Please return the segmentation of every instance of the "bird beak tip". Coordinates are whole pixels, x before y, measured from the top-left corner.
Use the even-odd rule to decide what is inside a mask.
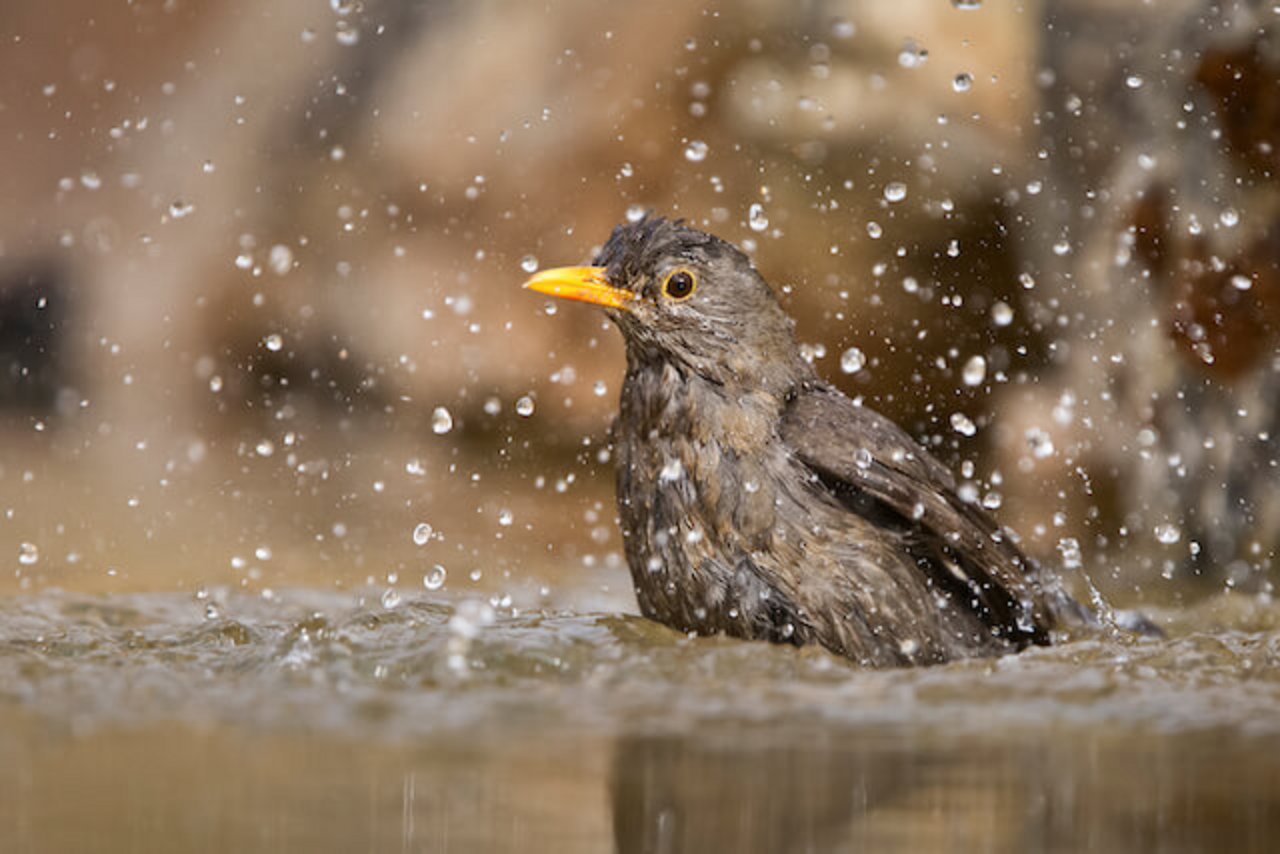
[[[625,309],[633,298],[632,292],[612,285],[608,280],[605,267],[588,266],[555,268],[540,271],[525,282],[522,288],[550,296],[593,304],[611,308]]]

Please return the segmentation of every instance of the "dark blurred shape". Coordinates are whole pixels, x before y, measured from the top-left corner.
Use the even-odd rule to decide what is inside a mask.
[[[1067,449],[1057,483],[1087,471],[1088,483],[1075,514],[1092,520],[1085,528],[1131,578],[1198,576],[1214,591],[1223,583],[1252,590],[1273,586],[1280,527],[1280,498],[1276,494],[1280,326],[1280,156],[1280,44],[1270,3],[1185,0],[1159,6],[1067,0],[1046,8],[1042,116],[1051,179],[1035,219],[1041,238],[1028,244],[1030,260],[1043,276],[1033,299],[1073,332],[1054,371],[1041,379],[1037,403],[1022,414],[1029,423],[1059,423],[1057,445]],[[1087,417],[1072,413],[1076,401],[1087,402]]]
[[[63,270],[50,259],[30,259],[0,269],[0,415],[14,413],[44,416],[53,413],[59,390],[66,382],[66,323],[68,311]]]
[[[852,820],[896,790],[912,772],[889,752],[839,750],[829,745],[759,744],[744,750],[742,744],[725,743],[723,737],[696,738],[672,735],[623,738],[616,747],[611,788],[615,843],[619,854],[698,851],[771,852],[830,850],[845,836]]]

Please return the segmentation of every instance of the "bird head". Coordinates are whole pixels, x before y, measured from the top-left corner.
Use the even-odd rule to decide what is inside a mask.
[[[770,287],[757,272],[746,255],[730,243],[682,223],[659,217],[646,217],[637,222],[617,226],[591,266],[548,269],[535,274],[524,287],[543,294],[602,306],[626,339],[629,361],[643,363],[668,363],[721,385],[779,386],[785,388],[810,373],[795,342],[792,325]]]

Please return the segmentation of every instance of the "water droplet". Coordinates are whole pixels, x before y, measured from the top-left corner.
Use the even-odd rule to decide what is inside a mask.
[[[854,346],[849,348],[842,353],[840,360],[840,367],[842,372],[846,374],[853,374],[858,372],[864,368],[867,360],[865,354],[858,347]]]
[[[866,226],[868,235],[873,239],[879,239],[883,233],[882,227],[876,221],[869,221]]]
[[[959,92],[966,92],[971,89],[973,81],[972,75],[966,72],[958,73],[953,79],[952,86],[954,91]]]
[[[515,407],[516,413],[523,417],[529,417],[535,412],[535,404],[533,399],[528,396],[523,396],[516,401]]]
[[[963,382],[968,386],[978,386],[982,384],[986,377],[987,365],[985,359],[982,355],[974,355],[965,363],[962,373]]]
[[[680,459],[676,458],[671,458],[666,461],[660,473],[660,482],[669,483],[677,480],[683,476],[684,472],[684,468]]]
[[[974,422],[966,415],[957,411],[951,415],[949,420],[952,428],[958,433],[964,436],[969,437],[976,435],[977,428]]]
[[[524,255],[520,262],[520,265],[523,271],[527,273],[533,273],[537,270],[539,262],[535,255]]]
[[[272,352],[279,352],[283,346],[283,340],[281,335],[277,333],[271,333],[264,338],[263,342],[266,349]]]
[[[1065,239],[1060,239],[1053,244],[1052,249],[1053,253],[1058,256],[1064,256],[1070,253],[1071,249],[1070,243]]]
[[[901,182],[891,182],[884,187],[883,194],[885,199],[892,203],[896,203],[905,199],[907,195],[907,188],[905,184]]]
[[[273,455],[275,449],[274,444],[270,439],[262,439],[255,445],[255,450],[258,455],[265,458]]]
[[[434,531],[432,526],[426,522],[421,522],[414,527],[412,534],[412,540],[417,546],[422,546],[428,543]]]
[[[446,569],[441,564],[436,564],[423,576],[423,586],[429,590],[438,590],[444,585],[447,575]]]
[[[752,231],[763,232],[769,227],[769,220],[762,205],[758,203],[754,203],[750,205],[748,212],[748,224]]]
[[[181,219],[194,212],[195,206],[180,199],[172,202],[168,209],[170,216],[174,219]]]
[[[625,217],[629,223],[635,223],[640,221],[645,215],[645,209],[642,205],[636,204],[628,206],[625,213]]]
[[[836,18],[832,24],[832,35],[838,39],[845,39],[852,38],[856,32],[856,27],[853,22],[845,18]]]
[[[1082,552],[1078,540],[1072,537],[1064,537],[1059,540],[1057,547],[1062,557],[1062,564],[1064,569],[1071,570],[1080,568],[1083,562],[1082,557]]]
[[[593,383],[592,390],[595,396],[601,397],[607,394],[608,388],[606,383],[602,380],[598,380]]]
[[[389,588],[381,595],[381,603],[384,608],[389,610],[394,609],[400,605],[402,601],[401,595],[393,588]]]
[[[898,55],[898,62],[901,67],[912,69],[922,66],[928,60],[928,51],[922,48],[914,41],[909,39],[903,46]]]
[[[454,425],[453,417],[447,408],[440,406],[436,406],[432,414],[431,425],[433,433],[440,435],[446,434],[451,431]]]
[[[513,514],[511,510],[504,508],[499,511],[498,520],[499,525],[505,527],[512,525],[514,520]]]
[[[1018,277],[1019,281],[1023,288],[1029,290],[1034,288],[1036,284],[1035,278],[1029,272],[1021,272]]]
[[[1231,277],[1230,282],[1235,289],[1242,291],[1250,290],[1252,286],[1252,280],[1247,276],[1236,274]]]
[[[1036,459],[1043,459],[1055,454],[1055,446],[1050,436],[1040,428],[1031,428],[1025,432],[1025,438],[1028,446]]]
[[[710,147],[704,141],[698,140],[691,140],[686,146],[684,150],[684,155],[685,159],[691,162],[702,162],[706,157]]]
[[[873,462],[873,458],[869,450],[865,448],[858,448],[855,452],[855,465],[860,469],[866,470],[870,468]]]
[[[1239,224],[1240,219],[1239,214],[1234,208],[1226,208],[1219,213],[1219,220],[1222,225],[1227,228],[1232,228]]]
[[[358,29],[345,24],[345,22],[339,22],[339,26],[335,34],[335,39],[340,45],[349,47],[359,43],[360,33]]]
[[[358,4],[358,0],[329,0],[329,4],[333,12],[339,16],[346,16],[357,9]]]
[[[27,566],[35,565],[39,558],[39,552],[38,548],[35,544],[28,542],[22,542],[19,546],[19,553],[18,560],[20,565]]]
[[[958,10],[970,11],[980,9],[982,4],[982,0],[951,0],[951,5]]]
[[[998,301],[992,305],[991,313],[992,321],[996,326],[1001,327],[1007,326],[1012,322],[1014,315],[1012,308],[1006,303],[1002,301]]]
[[[1169,545],[1177,543],[1181,538],[1181,531],[1176,525],[1169,523],[1162,523],[1155,527],[1154,532],[1157,539],[1162,544]]]
[[[1125,83],[1128,88],[1136,90],[1140,88],[1144,85],[1144,81],[1142,77],[1136,74],[1126,76]]]
[[[284,276],[292,270],[293,264],[293,253],[289,246],[282,244],[275,244],[270,248],[268,256],[268,264],[273,273],[279,276]]]
[[[90,171],[83,171],[80,177],[80,183],[87,189],[92,190],[96,190],[100,188],[102,184],[100,176],[96,172]]]

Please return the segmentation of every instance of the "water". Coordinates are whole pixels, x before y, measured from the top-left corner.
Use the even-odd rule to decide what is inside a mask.
[[[299,850],[564,851],[797,850],[969,848],[1012,850],[1264,849],[1280,830],[1280,608],[1236,595],[1173,616],[1168,640],[1092,637],[1014,657],[910,671],[863,672],[825,653],[718,639],[690,639],[632,615],[502,612],[481,601],[407,595],[394,611],[382,608],[375,590],[362,596],[295,589],[265,599],[221,595],[143,594],[102,597],[45,592],[0,603],[0,850]]]

